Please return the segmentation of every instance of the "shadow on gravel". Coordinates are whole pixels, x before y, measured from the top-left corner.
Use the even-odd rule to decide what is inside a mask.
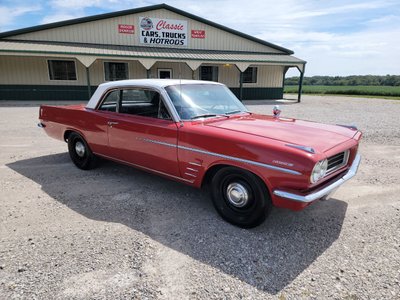
[[[82,171],[73,166],[67,153],[63,153],[18,161],[6,166],[39,184],[46,193],[56,200],[89,219],[120,223],[145,234],[155,240],[200,262],[208,265],[270,294],[276,294],[292,281],[332,245],[338,239],[347,208],[347,203],[335,199],[315,204],[301,212],[292,212],[287,210],[275,209],[265,223],[257,228],[250,230],[241,229],[224,222],[216,213],[205,192],[125,166],[109,162],[103,162],[99,168],[91,171]]]

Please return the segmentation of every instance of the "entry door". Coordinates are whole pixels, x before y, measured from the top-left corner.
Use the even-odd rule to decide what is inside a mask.
[[[158,78],[163,79],[171,79],[172,77],[172,69],[158,69]]]
[[[114,153],[114,158],[146,168],[171,175],[180,177],[177,158],[177,144],[178,128],[174,121],[170,118],[168,113],[158,92],[150,90],[138,88],[121,90],[120,99],[119,112],[114,118],[110,119],[108,133],[110,150]]]

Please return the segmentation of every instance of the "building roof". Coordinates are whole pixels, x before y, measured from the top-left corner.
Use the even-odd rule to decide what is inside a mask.
[[[255,52],[231,51],[208,50],[165,48],[137,46],[106,45],[77,43],[55,42],[23,41],[9,40],[0,40],[0,53],[42,54],[67,55],[78,55],[100,57],[127,58],[135,58],[165,60],[184,60],[229,63],[241,62],[250,63],[273,63],[293,65],[306,63],[304,61],[288,54],[283,54]]]
[[[279,46],[257,38],[235,30],[213,22],[168,5],[166,4],[155,5],[109,13],[74,19],[58,22],[25,28],[6,32],[0,33],[0,39],[17,36],[17,35],[29,33],[43,30],[56,28],[65,26],[83,23],[117,17],[132,14],[140,13],[160,9],[165,9],[184,16],[217,28],[255,42],[278,50],[290,55],[295,53],[292,50]]]

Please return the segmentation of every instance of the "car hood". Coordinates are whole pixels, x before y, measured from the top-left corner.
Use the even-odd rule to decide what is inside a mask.
[[[352,138],[356,132],[348,128],[340,126],[323,124],[319,123],[301,120],[282,118],[277,118],[270,116],[251,114],[251,115],[239,117],[234,117],[205,124],[207,126],[216,127],[243,133],[248,135],[252,135],[281,141],[287,143],[311,147],[317,151],[324,152]]]

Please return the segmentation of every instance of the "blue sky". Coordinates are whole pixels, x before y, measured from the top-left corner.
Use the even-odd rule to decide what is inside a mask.
[[[228,0],[180,0],[170,1],[164,0],[165,3],[188,12],[290,49],[295,50],[295,56],[307,60],[306,75],[353,75],[374,74],[379,75],[400,74],[400,0],[365,0],[361,1],[329,0],[319,1],[301,0],[258,1]],[[162,3],[157,1],[103,0],[52,0],[48,1],[0,0],[0,32],[68,19]],[[293,69],[288,75],[298,75]]]

